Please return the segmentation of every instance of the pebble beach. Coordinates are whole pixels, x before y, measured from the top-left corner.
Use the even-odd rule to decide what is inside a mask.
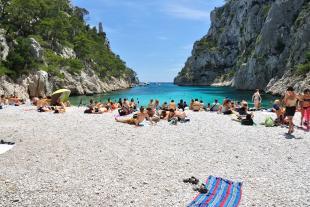
[[[173,126],[166,121],[162,121],[153,126],[149,125],[137,127],[115,122],[113,113],[97,114],[82,114],[85,108],[71,107],[65,114],[39,113],[31,106],[8,107],[0,111],[0,139],[16,142],[16,146],[12,150],[0,155],[0,206],[135,206],[139,207],[158,206],[162,207],[177,206],[186,206],[197,193],[193,191],[190,184],[183,183],[182,179],[194,176],[203,180],[212,175],[243,183],[240,206],[310,206],[310,145],[310,133],[297,128],[292,136],[286,135],[287,127],[274,127],[268,128],[260,124],[267,117],[275,114],[264,112],[255,112],[255,126],[242,126],[239,122],[232,121],[232,117],[208,112],[187,112],[190,122]],[[299,124],[300,114],[295,115],[295,124]]]

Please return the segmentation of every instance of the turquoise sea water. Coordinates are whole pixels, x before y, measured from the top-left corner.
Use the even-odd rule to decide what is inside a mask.
[[[240,101],[244,99],[248,101],[251,107],[252,105],[251,97],[254,91],[247,91],[237,90],[233,88],[227,87],[217,87],[205,86],[201,87],[189,86],[178,86],[171,83],[152,83],[147,86],[141,86],[129,89],[103,94],[91,96],[79,96],[71,97],[70,100],[73,105],[78,105],[82,100],[82,104],[87,104],[90,99],[101,101],[105,101],[109,98],[116,101],[120,98],[126,98],[130,99],[133,98],[137,101],[139,101],[140,105],[147,105],[150,99],[158,99],[161,105],[164,101],[168,102],[173,99],[177,102],[182,99],[189,103],[191,99],[197,98],[205,103],[205,105],[208,103],[213,103],[216,98],[221,102],[226,97],[236,101]],[[263,107],[270,107],[272,104],[276,97],[266,94],[262,94],[263,102]]]

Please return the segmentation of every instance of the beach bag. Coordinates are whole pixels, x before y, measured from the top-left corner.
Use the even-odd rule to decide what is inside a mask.
[[[172,118],[169,120],[169,124],[172,125],[177,125],[178,119],[176,118]]]
[[[271,118],[273,117],[268,116],[265,120],[264,125],[267,127],[273,127],[275,124],[273,119]]]

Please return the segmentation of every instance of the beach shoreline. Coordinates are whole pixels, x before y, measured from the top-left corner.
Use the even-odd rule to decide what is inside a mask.
[[[25,105],[18,107],[9,106],[0,111],[0,139],[16,142],[16,146],[12,150],[0,155],[0,178],[0,206],[186,206],[196,194],[191,185],[183,183],[182,179],[192,176],[205,180],[210,175],[219,176],[226,179],[243,182],[243,193],[240,206],[310,206],[310,184],[306,181],[310,176],[310,133],[299,129],[295,130],[294,136],[287,136],[287,128],[277,127],[268,128],[259,124],[268,116],[276,117],[273,113],[261,112],[254,112],[256,126],[243,126],[232,120],[230,116],[207,112],[187,112],[191,122],[173,126],[164,120],[153,126],[136,127],[115,122],[113,113],[100,114],[83,114],[85,107],[69,107],[65,114],[37,113],[35,107]],[[295,124],[299,124],[300,113],[296,113]]]

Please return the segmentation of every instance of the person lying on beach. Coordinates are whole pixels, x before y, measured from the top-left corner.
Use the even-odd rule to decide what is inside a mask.
[[[51,97],[49,96],[45,98],[40,97],[42,98],[36,101],[37,111],[40,112],[51,112],[53,110],[51,106],[50,107],[51,101]]]
[[[8,99],[9,105],[19,106],[25,102],[21,99],[20,99],[16,96],[11,95]]]
[[[124,119],[120,118],[118,118],[116,117],[115,119],[117,122],[124,123],[132,125],[140,126],[138,125],[144,121],[144,120],[149,118],[149,115],[145,112],[144,107],[140,107],[140,109],[138,113],[136,114],[131,118]],[[153,122],[151,121],[150,121],[151,123]]]

